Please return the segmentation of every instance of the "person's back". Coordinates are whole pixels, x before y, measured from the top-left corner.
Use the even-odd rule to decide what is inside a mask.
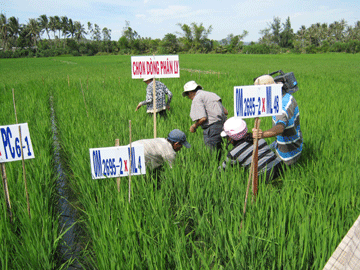
[[[252,134],[247,132],[246,122],[238,117],[230,117],[225,123],[223,128],[224,130],[221,134],[222,137],[228,137],[228,141],[233,145],[233,149],[229,151],[226,159],[220,167],[225,170],[228,165],[232,166],[236,165],[240,165],[246,168],[250,168],[254,148]],[[270,149],[267,143],[263,138],[258,141],[258,173],[260,178],[265,175],[266,182],[279,176],[282,166],[282,162],[278,156]]]
[[[147,168],[148,166],[151,170],[159,167],[166,162],[171,166],[175,159],[176,154],[171,144],[164,138],[155,138],[151,139],[144,139],[136,141],[132,144],[141,144],[144,146],[144,150],[145,162]]]
[[[249,169],[252,161],[252,156],[254,148],[253,143],[252,136],[247,133],[246,137],[236,142],[235,140],[233,149],[228,152],[227,158],[222,164],[222,169],[225,169],[229,164],[233,166],[238,164],[245,168]],[[278,168],[281,164],[281,161],[276,155],[269,147],[264,139],[260,139],[258,142],[258,170],[259,178],[261,178],[261,175],[265,175],[267,181],[277,177],[279,173]]]

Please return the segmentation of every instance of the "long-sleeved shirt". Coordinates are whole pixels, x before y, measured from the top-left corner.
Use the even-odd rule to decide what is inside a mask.
[[[173,95],[170,90],[166,87],[166,85],[159,81],[155,81],[156,103],[156,112],[158,112],[166,109],[166,106],[170,105],[171,100]],[[148,85],[146,89],[146,100],[140,102],[141,106],[146,105],[147,105],[147,113],[152,113],[154,112],[153,107],[153,81],[148,84]],[[166,100],[166,95],[168,96],[167,101]]]

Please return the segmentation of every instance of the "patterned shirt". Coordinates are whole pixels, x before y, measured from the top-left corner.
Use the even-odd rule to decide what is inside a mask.
[[[273,116],[273,124],[275,125],[280,124],[284,125],[285,129],[283,133],[277,136],[277,145],[275,149],[279,157],[283,160],[285,164],[290,165],[294,164],[297,161],[301,154],[302,149],[303,141],[302,135],[300,127],[300,118],[299,109],[296,100],[291,94],[287,93],[282,98],[282,115]]]
[[[254,147],[252,142],[250,142],[245,138],[235,142],[234,148],[228,153],[226,160],[222,164],[220,168],[225,169],[228,165],[233,166],[238,164],[248,169],[251,164],[252,160],[252,155]],[[271,172],[274,167],[279,164],[280,166],[281,161],[276,155],[273,151],[271,151],[268,145],[264,139],[260,139],[258,142],[258,170],[259,176],[265,174],[268,181],[272,176]]]
[[[202,90],[198,90],[193,100],[192,101],[190,115],[192,121],[196,121],[206,116],[207,120],[200,126],[205,129],[210,125],[217,122],[226,122],[226,117],[222,103],[220,97],[214,93]]]
[[[170,91],[166,86],[166,85],[159,81],[154,81],[156,82],[155,86],[156,98],[156,112],[158,112],[166,109],[166,106],[170,105],[171,100],[173,95]],[[151,81],[148,85],[146,89],[146,100],[141,102],[141,106],[146,105],[147,105],[147,113],[153,113],[153,81]],[[165,95],[169,96],[166,103],[166,99]]]
[[[134,145],[138,144],[142,144],[144,146],[145,166],[151,170],[160,167],[165,161],[172,167],[173,162],[175,161],[176,153],[173,148],[170,142],[169,142],[164,138],[154,138],[152,139],[146,139],[140,140],[133,142]]]

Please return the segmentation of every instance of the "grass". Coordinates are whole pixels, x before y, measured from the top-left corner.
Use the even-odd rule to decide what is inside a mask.
[[[1,64],[5,73],[0,74],[0,81],[5,84],[2,90],[0,125],[13,124],[11,87],[18,93],[19,122],[28,122],[36,159],[26,162],[30,185],[30,197],[33,219],[26,220],[26,205],[21,178],[21,170],[16,163],[9,164],[9,179],[15,179],[9,185],[17,220],[16,224],[11,224],[6,217],[6,207],[2,198],[3,218],[0,224],[1,239],[4,244],[0,249],[2,264],[9,269],[22,266],[33,268],[45,262],[49,269],[56,265],[56,252],[61,233],[56,225],[57,219],[51,151],[51,137],[48,101],[53,94],[63,158],[67,166],[72,188],[76,198],[75,204],[80,211],[79,222],[83,229],[83,263],[91,268],[102,269],[201,269],[321,269],[360,213],[360,205],[357,199],[360,195],[357,180],[359,155],[355,149],[359,142],[359,114],[357,108],[357,82],[360,55],[336,54],[318,55],[180,55],[181,79],[161,79],[174,94],[168,119],[157,119],[158,137],[165,137],[170,130],[177,128],[185,131],[192,148],[179,151],[174,169],[165,166],[158,176],[151,174],[132,178],[132,199],[129,205],[127,178],[121,178],[121,192],[117,193],[116,179],[91,180],[89,148],[112,146],[118,137],[121,146],[129,143],[128,119],[132,121],[132,140],[153,137],[153,122],[143,108],[135,112],[136,105],[145,98],[145,84],[140,80],[131,80],[130,56],[70,57],[39,59],[4,59]],[[184,83],[194,79],[206,89],[220,95],[226,108],[233,115],[233,86],[252,84],[252,79],[259,75],[281,69],[286,72],[293,71],[299,82],[300,90],[294,95],[299,104],[304,142],[304,150],[298,165],[271,184],[260,183],[258,198],[254,204],[249,203],[242,230],[240,227],[248,175],[240,168],[233,168],[222,173],[217,170],[219,162],[203,144],[201,130],[194,134],[188,131],[191,124],[189,114],[191,102],[181,96]],[[271,128],[271,118],[260,121],[263,129]],[[184,69],[221,72],[217,74],[201,72],[189,72]],[[40,256],[31,252],[16,252],[26,250],[39,251]],[[249,127],[253,126],[253,119],[246,119]]]

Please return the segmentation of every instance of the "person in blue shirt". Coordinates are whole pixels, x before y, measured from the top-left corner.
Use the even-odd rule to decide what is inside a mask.
[[[259,139],[263,138],[276,137],[276,141],[272,145],[279,158],[287,165],[293,165],[298,161],[301,155],[303,143],[303,138],[300,126],[300,114],[298,105],[294,97],[289,92],[285,91],[283,86],[282,97],[282,111],[281,115],[273,116],[273,127],[270,129],[265,131],[253,129],[253,138],[257,138]],[[273,77],[269,75],[264,75],[257,78],[253,84],[258,85],[275,84]]]

